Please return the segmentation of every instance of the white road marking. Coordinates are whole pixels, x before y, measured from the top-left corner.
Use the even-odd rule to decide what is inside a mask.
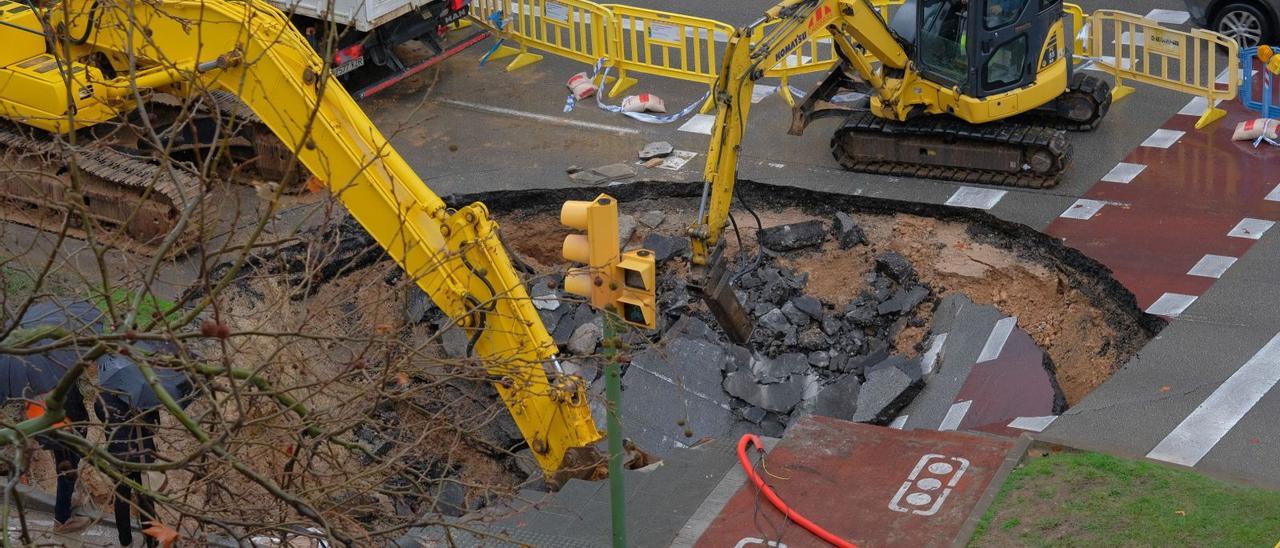
[[[1156,446],[1146,457],[1154,459],[1194,467],[1280,379],[1280,334],[1277,334],[1249,360],[1235,372]]]
[[[1117,62],[1115,57],[1111,56],[1100,56],[1092,62],[1085,65],[1084,70],[1104,71],[1102,72],[1113,70],[1103,65],[1104,64],[1115,66]],[[1140,61],[1135,63],[1126,57],[1120,59],[1120,67],[1123,69],[1129,69],[1131,64],[1135,65],[1140,64]]]
[[[1161,23],[1176,25],[1180,25],[1185,23],[1190,20],[1190,12],[1179,10],[1157,9],[1153,9],[1145,15],[1145,18]]]
[[[1008,424],[1009,427],[1028,431],[1041,432],[1054,422],[1059,416],[1043,416],[1039,417],[1017,417]]]
[[[1084,220],[1088,220],[1098,213],[1106,204],[1106,202],[1096,200],[1084,199],[1078,199],[1075,203],[1062,213],[1059,217],[1066,218]]]
[[[501,107],[448,99],[444,99],[440,101],[447,105],[477,111],[509,116],[561,126],[603,131],[620,135],[632,135],[641,134],[638,129],[587,122],[566,118],[552,116]]]
[[[1167,149],[1174,144],[1186,134],[1182,131],[1163,129],[1157,129],[1154,133],[1145,140],[1140,146]]]
[[[712,135],[712,130],[716,117],[708,114],[695,114],[684,124],[678,128],[679,131],[709,135]]]
[[[1176,113],[1180,115],[1197,116],[1201,116],[1208,108],[1208,100],[1204,97],[1198,96],[1192,98],[1186,105]],[[1216,107],[1222,100],[1214,100],[1214,106]]]
[[[1188,275],[1215,278],[1219,278],[1238,260],[1235,257],[1206,254],[1202,259],[1187,272]]]
[[[1265,198],[1266,201],[1280,201],[1280,184],[1277,185]]]
[[[937,362],[937,360],[943,348],[948,335],[944,332],[931,338],[929,349],[922,355],[921,362],[921,373],[926,375],[932,372]]]
[[[1101,181],[1125,184],[1129,183],[1141,173],[1147,166],[1143,164],[1139,164],[1120,162],[1115,167],[1102,177]]]
[[[1120,43],[1127,45],[1144,46],[1144,35],[1140,32],[1135,34],[1125,30],[1121,35]]]
[[[940,425],[938,430],[943,431],[953,431],[957,429],[963,420],[972,404],[972,400],[967,400],[952,404]]]
[[[1006,317],[996,322],[976,362],[980,364],[986,362],[997,359],[1002,351],[1017,322],[1017,317]]]
[[[1196,300],[1196,296],[1174,293],[1165,293],[1145,310],[1149,314],[1173,317],[1178,316]]]
[[[900,415],[893,420],[889,425],[890,428],[902,430],[905,426],[909,415]]]
[[[1228,233],[1228,236],[1242,238],[1257,240],[1261,238],[1275,223],[1272,221],[1250,218],[1244,218]]]
[[[757,104],[778,92],[779,87],[759,84],[754,84],[751,99],[752,104]]]
[[[947,205],[970,208],[982,209],[987,210],[995,206],[1008,192],[1004,190],[1000,190],[962,186],[946,201]]]
[[[866,94],[855,92],[845,92],[836,95],[831,98],[831,102],[839,104],[850,103],[856,102],[867,97]]]

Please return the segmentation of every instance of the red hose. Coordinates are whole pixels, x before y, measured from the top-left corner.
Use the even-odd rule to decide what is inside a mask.
[[[844,548],[857,548],[854,544],[838,537],[790,509],[762,479],[757,473],[747,456],[747,446],[754,443],[759,453],[764,454],[764,447],[759,437],[753,434],[745,434],[740,440],[737,447],[737,452],[740,463],[753,484],[760,490],[771,504],[785,515],[787,519],[796,523],[816,536],[833,546]]]

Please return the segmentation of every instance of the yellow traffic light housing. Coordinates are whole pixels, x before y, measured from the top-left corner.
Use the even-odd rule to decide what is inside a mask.
[[[653,253],[643,249],[620,254],[619,249],[617,200],[602,193],[594,201],[566,201],[561,210],[561,224],[586,233],[566,235],[563,248],[563,258],[587,266],[570,268],[565,277],[565,291],[589,299],[593,307],[602,310],[613,310],[626,323],[651,329],[656,328],[655,277],[656,268]]]

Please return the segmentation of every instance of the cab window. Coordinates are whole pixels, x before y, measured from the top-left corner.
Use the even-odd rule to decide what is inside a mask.
[[[987,0],[983,22],[986,29],[989,30],[997,29],[1008,25],[1018,20],[1020,15],[1030,0]]]
[[[918,38],[918,47],[921,63],[933,72],[955,83],[966,82],[968,71],[967,43],[966,31],[967,2],[963,0],[921,0],[920,10],[921,16]]]

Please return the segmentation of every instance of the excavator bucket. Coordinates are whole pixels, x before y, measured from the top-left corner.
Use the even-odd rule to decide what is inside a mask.
[[[735,344],[744,344],[750,339],[754,325],[730,284],[730,278],[723,256],[724,245],[717,245],[709,258],[705,276],[694,289],[704,301],[721,327]]]

